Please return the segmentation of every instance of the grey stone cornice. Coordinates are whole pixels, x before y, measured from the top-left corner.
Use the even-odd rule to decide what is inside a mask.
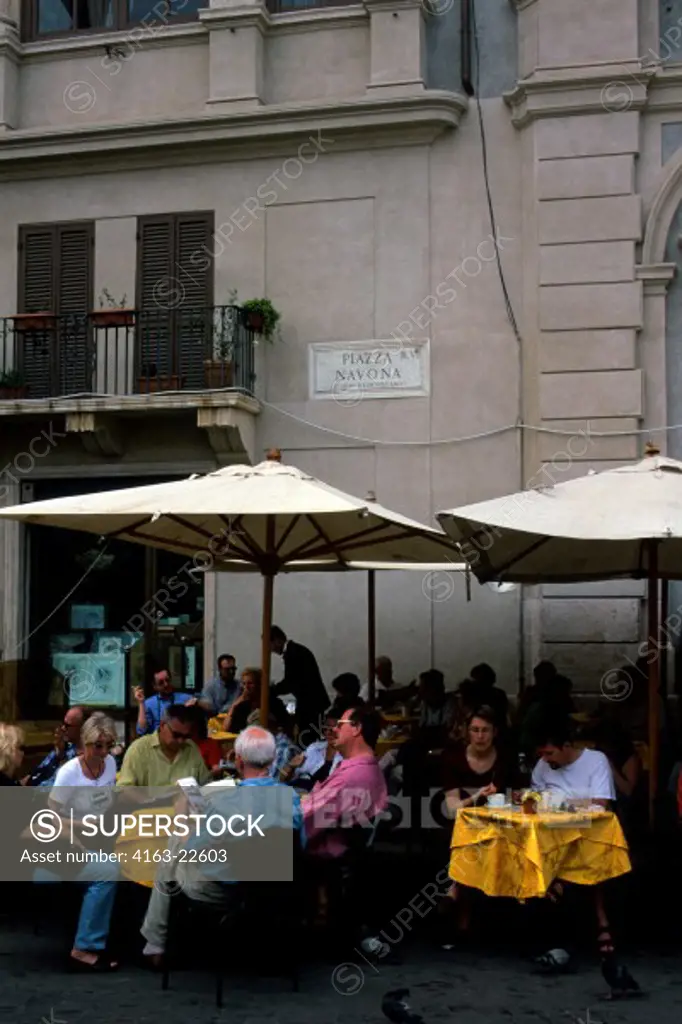
[[[656,264],[642,264],[635,267],[635,279],[642,282],[645,295],[665,295],[669,285],[675,276],[677,269],[675,263],[660,263]]]
[[[641,110],[647,105],[650,85],[659,72],[658,66],[644,66],[638,61],[631,62],[537,70],[530,76],[519,81],[514,89],[504,94],[505,101],[511,109],[513,123],[520,128],[537,119],[586,113],[619,113],[628,110]]]
[[[104,124],[64,128],[12,130],[0,135],[0,180],[82,173],[85,158],[88,173],[156,166],[171,160],[183,165],[277,155],[292,156],[300,143],[319,138],[328,142],[327,152],[398,145],[428,144],[445,131],[456,128],[469,103],[464,95],[436,90],[424,90],[419,93],[396,97],[363,97],[302,104],[267,105],[246,112],[117,124]]]

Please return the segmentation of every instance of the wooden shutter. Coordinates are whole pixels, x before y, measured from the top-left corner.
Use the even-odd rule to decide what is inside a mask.
[[[88,316],[93,307],[93,266],[94,234],[91,222],[56,225],[56,282],[55,291],[59,316],[57,333],[59,384],[61,394],[90,393],[93,389],[95,354]]]
[[[60,315],[52,329],[18,332],[18,360],[31,397],[47,397],[52,395],[84,392],[92,389],[93,354],[89,334],[87,317],[92,305],[94,230],[92,222],[21,226],[19,236],[19,288],[18,303],[20,312],[51,312]]]
[[[205,214],[181,214],[176,219],[176,260],[182,298],[176,313],[176,336],[178,364],[184,387],[193,390],[199,390],[205,386],[204,361],[210,357],[210,330],[212,322],[213,286],[213,216]]]
[[[211,307],[213,299],[213,261],[205,255],[211,253],[213,217],[210,213],[191,213],[140,218],[138,229],[138,267],[137,300],[141,312],[138,330],[138,363],[142,376],[176,375],[180,378],[179,387],[200,388],[204,386],[204,360],[210,344]]]

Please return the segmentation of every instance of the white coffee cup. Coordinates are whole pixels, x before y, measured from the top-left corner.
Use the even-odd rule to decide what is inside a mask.
[[[487,805],[490,807],[494,807],[499,808],[505,806],[505,794],[501,793],[496,793],[488,796],[487,801]]]

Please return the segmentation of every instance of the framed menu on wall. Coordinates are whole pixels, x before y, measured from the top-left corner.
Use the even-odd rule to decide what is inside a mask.
[[[70,705],[83,704],[90,706],[111,707],[125,707],[125,653],[111,653],[101,654],[56,654],[52,656],[52,664],[55,671],[61,678],[61,683]]]

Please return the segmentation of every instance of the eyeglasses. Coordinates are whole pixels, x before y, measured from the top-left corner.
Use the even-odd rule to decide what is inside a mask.
[[[172,729],[169,724],[168,727],[169,730],[174,739],[179,740],[188,740],[192,737],[190,732],[182,732]]]

